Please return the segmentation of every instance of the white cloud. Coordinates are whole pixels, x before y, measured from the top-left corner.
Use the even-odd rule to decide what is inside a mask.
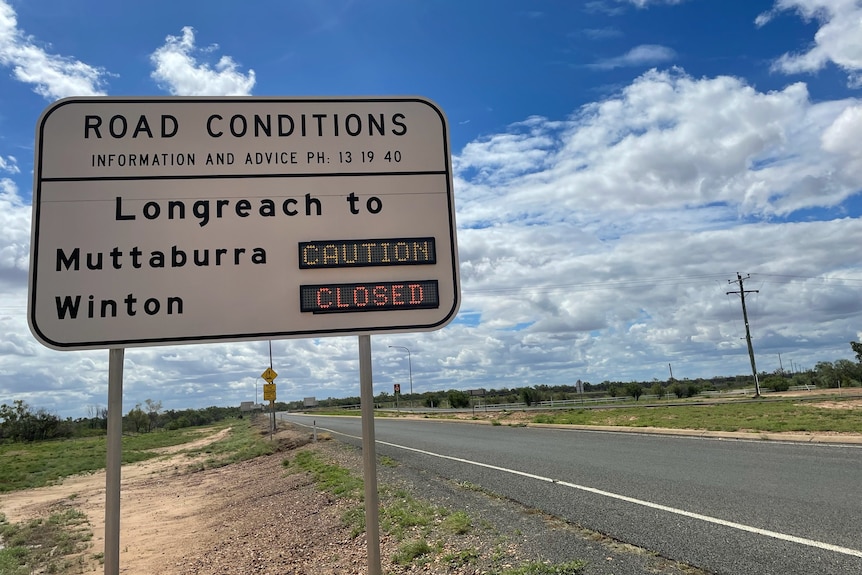
[[[26,280],[26,273],[29,263],[30,219],[31,208],[23,203],[17,192],[17,188],[12,180],[5,178],[0,178],[0,286],[9,285],[5,283],[13,276],[18,280]]]
[[[469,143],[454,160],[456,169],[463,172],[475,167],[478,171],[473,178],[487,182],[502,179],[508,179],[515,175],[536,171],[544,167],[546,161],[558,141],[552,132],[556,125],[541,117],[533,117],[524,121],[511,125],[506,133],[494,135],[484,140]]]
[[[16,174],[20,173],[20,169],[18,167],[16,158],[12,156],[8,156],[6,157],[0,156],[0,172],[6,172],[12,174]]]
[[[634,5],[639,8],[644,8],[650,5],[662,4],[667,5],[672,5],[681,4],[687,0],[617,0],[623,2],[627,2]]]
[[[511,138],[500,135],[468,146],[456,165],[463,175],[460,224],[469,227],[523,219],[535,222],[564,220],[588,223],[603,214],[640,214],[645,210],[686,210],[686,217],[713,220],[719,205],[740,216],[775,217],[805,208],[835,206],[858,191],[859,152],[847,143],[848,130],[857,125],[856,100],[811,103],[805,85],[797,83],[775,92],[762,93],[734,77],[695,80],[679,70],[661,72],[653,70],[640,77],[616,96],[584,107],[567,122],[532,122],[529,138],[521,134],[522,126],[515,127]],[[500,177],[516,170],[521,176],[507,180],[504,212],[486,201],[489,195],[500,197]],[[530,158],[535,169],[530,171],[512,158]],[[537,207],[535,197],[544,197],[545,203]]]
[[[579,32],[581,34],[592,39],[598,40],[621,37],[623,36],[623,32],[619,29],[614,27],[606,27],[602,28],[594,28],[584,29]]]
[[[659,45],[640,45],[633,48],[625,54],[620,56],[601,60],[591,65],[590,67],[601,69],[611,69],[623,67],[628,67],[647,66],[669,61],[676,57],[676,53],[671,49],[667,47]]]
[[[862,239],[862,221],[853,218],[785,224],[778,219],[797,210],[837,206],[859,192],[861,151],[853,143],[862,121],[859,100],[811,103],[805,84],[797,83],[775,92],[760,92],[736,77],[692,78],[679,70],[643,74],[614,97],[585,106],[564,122],[534,117],[504,132],[470,143],[455,160],[463,296],[462,317],[482,318],[475,327],[447,328],[446,367],[479,384],[488,373],[518,374],[526,365],[530,375],[511,377],[512,386],[526,376],[534,384],[590,380],[664,377],[670,360],[678,377],[698,377],[688,371],[744,372],[748,369],[739,301],[725,294],[737,271],[754,273],[749,287],[762,291],[748,303],[760,367],[771,372],[777,352],[811,367],[818,361],[846,356],[862,311],[857,294],[862,276],[855,247]],[[475,358],[490,358],[489,369]]]
[[[840,208],[862,182],[862,152],[853,140],[862,128],[862,101],[851,99],[813,103],[803,82],[765,93],[734,77],[695,78],[676,70],[646,72],[613,96],[582,107],[563,120],[532,116],[498,133],[470,142],[453,158],[463,297],[460,317],[444,331],[374,336],[375,390],[391,392],[393,382],[407,382],[403,354],[388,344],[410,347],[415,390],[511,386],[666,377],[669,361],[677,378],[748,372],[749,365],[738,298],[725,295],[737,271],[754,274],[746,286],[761,291],[747,303],[760,369],[777,369],[777,352],[803,366],[847,356],[862,317],[858,295],[862,279],[857,247],[862,241],[862,220],[853,218],[787,224],[782,216],[821,206]],[[87,405],[104,404],[107,352],[62,353],[44,349],[26,333],[26,281],[30,212],[11,180],[0,181],[0,398],[39,396],[38,405],[73,416],[83,416]],[[165,409],[236,404],[254,399],[269,361],[266,342],[129,349],[126,355],[125,409],[149,398],[162,401]],[[345,337],[272,342],[280,399],[358,395],[356,338]],[[249,93],[255,73],[240,74],[230,57],[221,68],[199,63],[191,28],[152,55],[171,93]],[[18,163],[6,156],[6,171]]]
[[[92,66],[72,58],[49,53],[39,46],[36,41],[18,28],[16,14],[11,5],[4,0],[0,0],[0,65],[12,68],[13,77],[22,82],[34,85],[34,91],[47,99],[52,100],[70,96],[86,96],[103,95],[102,87],[106,73],[102,68]]]
[[[821,140],[823,149],[833,154],[845,157],[847,161],[846,174],[849,181],[862,182],[862,148],[859,144],[859,136],[862,132],[862,105],[856,105],[845,109],[840,113],[833,123],[824,130]]]
[[[213,67],[206,63],[197,62],[196,53],[208,53],[217,49],[216,44],[205,49],[196,48],[194,29],[187,26],[182,29],[182,36],[167,36],[165,45],[157,49],[150,57],[155,69],[150,76],[162,87],[173,95],[198,96],[236,96],[249,95],[255,83],[255,72],[249,69],[248,74],[241,73],[236,62],[229,56],[222,56]]]
[[[777,0],[772,10],[758,16],[754,23],[759,26],[767,25],[780,11],[795,11],[806,20],[816,19],[821,25],[815,35],[813,45],[808,51],[794,54],[786,53],[775,62],[773,68],[784,73],[816,72],[831,62],[847,72],[849,84],[853,87],[862,87],[862,18],[862,5],[856,0]]]
[[[640,9],[646,8],[652,5],[676,5],[684,2],[687,0],[592,0],[584,3],[584,9],[590,12],[601,12],[612,16],[619,15],[625,12],[625,5],[632,5]]]

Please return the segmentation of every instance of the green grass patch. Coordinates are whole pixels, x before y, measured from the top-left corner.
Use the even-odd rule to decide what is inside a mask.
[[[393,561],[397,564],[402,565],[406,565],[411,563],[417,559],[432,552],[431,546],[423,539],[408,542],[401,545],[393,556]]]
[[[0,492],[4,492],[51,485],[68,476],[102,470],[106,464],[107,440],[105,436],[41,442],[4,444],[0,445],[0,457],[3,461],[0,471]],[[187,428],[171,431],[160,431],[144,434],[124,436],[122,440],[122,463],[127,464],[160,457],[157,449],[185,444],[230,426],[232,430],[227,437],[195,452],[213,452],[212,464],[223,464],[248,458],[272,451],[274,447],[254,430],[248,420],[225,420],[215,425],[202,428]]]
[[[0,551],[0,572],[4,575],[28,575],[32,573],[80,573],[84,571],[87,561],[83,554],[90,546],[92,535],[86,516],[76,509],[67,508],[50,516],[16,524],[9,524],[4,516],[0,515],[0,537],[4,546]]]
[[[448,553],[442,556],[443,561],[450,565],[451,567],[456,568],[463,567],[477,561],[479,559],[479,555],[477,551],[473,549],[466,549],[456,552]]]
[[[792,400],[770,401],[747,403],[721,403],[698,405],[655,407],[624,407],[589,410],[578,409],[539,414],[531,420],[535,423],[626,426],[631,427],[656,427],[721,431],[800,432],[835,432],[862,433],[862,409],[824,409],[813,404]]]
[[[400,489],[393,492],[385,489],[381,493],[381,499],[383,503],[380,513],[380,526],[383,531],[391,535],[400,541],[415,527],[427,527],[439,517],[444,511],[424,501],[415,498]]]
[[[334,495],[362,500],[363,482],[361,478],[357,477],[345,468],[326,462],[312,450],[305,450],[297,453],[292,464],[285,465],[289,467],[295,464],[298,468],[311,473],[315,483],[324,490]]]
[[[447,516],[442,523],[442,528],[447,532],[453,534],[462,535],[468,533],[472,528],[472,522],[468,514],[462,511],[457,511]]]
[[[185,452],[191,455],[205,454],[209,456],[199,465],[206,468],[214,468],[274,453],[277,447],[276,443],[268,439],[269,435],[263,433],[248,420],[228,420],[227,424],[221,423],[220,428],[230,426],[231,430],[224,438],[197,449],[191,449]]]
[[[587,562],[577,560],[559,564],[549,564],[534,562],[515,568],[507,569],[502,572],[502,575],[581,575]]]
[[[399,541],[403,541],[409,537],[414,538],[400,546],[392,560],[399,564],[406,564],[435,551],[425,539],[446,534],[465,534],[473,527],[468,515],[461,511],[453,513],[412,496],[408,491],[383,485],[379,490],[380,509],[379,514],[379,523],[381,531]],[[300,470],[310,473],[318,487],[336,496],[354,499],[358,503],[349,508],[342,517],[342,521],[350,530],[352,536],[357,537],[365,531],[365,508],[361,501],[363,493],[363,480],[347,469],[331,463],[311,448],[297,452],[293,459],[285,458],[281,464],[289,470]]]

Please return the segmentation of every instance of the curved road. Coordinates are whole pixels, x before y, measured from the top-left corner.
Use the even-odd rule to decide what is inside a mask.
[[[437,421],[375,418],[375,435],[378,453],[447,478],[473,483],[493,492],[612,537],[714,573],[764,575],[861,574],[862,563],[862,448],[855,446],[817,445],[601,432],[527,427],[523,428]],[[279,414],[284,421],[317,426],[337,434],[338,439],[361,446],[361,422],[359,417],[328,417]]]

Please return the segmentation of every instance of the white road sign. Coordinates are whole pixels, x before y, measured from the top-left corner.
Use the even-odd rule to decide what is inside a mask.
[[[35,338],[54,349],[81,349],[435,330],[453,320],[460,303],[451,160],[445,115],[432,101],[414,97],[334,98],[97,98],[64,99],[46,108],[37,125],[28,319]]]

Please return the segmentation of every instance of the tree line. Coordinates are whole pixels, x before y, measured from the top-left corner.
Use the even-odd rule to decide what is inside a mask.
[[[395,396],[384,391],[373,397],[378,407],[429,407],[468,408],[478,400],[482,404],[524,404],[528,406],[545,401],[558,401],[586,397],[631,397],[637,400],[646,393],[661,399],[668,397],[691,397],[707,391],[719,391],[753,386],[751,374],[708,378],[620,382],[607,380],[597,384],[583,383],[492,388],[476,398],[463,390],[432,391]],[[11,405],[0,404],[0,442],[28,442],[106,434],[108,409],[100,406],[88,406],[88,417],[63,419],[41,408],[34,409],[22,400],[14,400]],[[792,373],[780,369],[771,373],[762,372],[759,377],[762,389],[785,391],[792,386],[807,386],[825,388],[862,387],[862,342],[850,342],[857,361],[842,359],[832,362],[820,361],[810,370]],[[163,410],[161,401],[147,399],[143,404],[138,403],[123,418],[123,428],[125,433],[147,433],[162,429],[171,430],[210,424],[224,419],[242,417],[239,407],[208,407],[200,409]],[[318,408],[359,408],[360,397],[318,399]],[[282,411],[305,409],[302,401],[275,403],[275,410]]]
[[[0,443],[17,442],[27,442],[103,435],[107,433],[108,419],[108,410],[100,406],[88,406],[88,416],[76,419],[68,418],[64,419],[41,408],[35,410],[23,400],[14,400],[12,405],[0,404]],[[163,410],[161,402],[148,399],[142,404],[137,404],[123,418],[123,433],[147,433],[162,429],[169,430],[206,425],[225,419],[239,417],[240,413],[239,407],[219,407],[213,406],[201,409]]]
[[[755,386],[752,374],[729,376],[716,376],[711,378],[677,379],[623,382],[606,380],[600,383],[581,382],[577,384],[538,385],[517,387],[503,387],[485,390],[483,396],[475,397],[462,390],[455,389],[396,395],[383,391],[374,396],[375,406],[384,408],[437,407],[458,409],[468,408],[475,402],[489,405],[512,404],[523,404],[530,406],[541,402],[562,401],[580,398],[619,397],[631,397],[637,400],[645,394],[659,398],[688,398],[707,392],[718,392]],[[773,372],[762,371],[758,375],[761,388],[777,392],[785,391],[794,386],[803,386],[823,388],[862,387],[862,342],[850,342],[851,347],[856,356],[856,361],[841,359],[834,362],[822,361],[817,363],[813,369],[793,373],[779,368]],[[359,408],[360,399],[357,395],[343,398],[330,398],[318,400],[316,408]],[[286,410],[304,410],[303,401],[283,403]],[[584,392],[578,392],[579,386]]]

